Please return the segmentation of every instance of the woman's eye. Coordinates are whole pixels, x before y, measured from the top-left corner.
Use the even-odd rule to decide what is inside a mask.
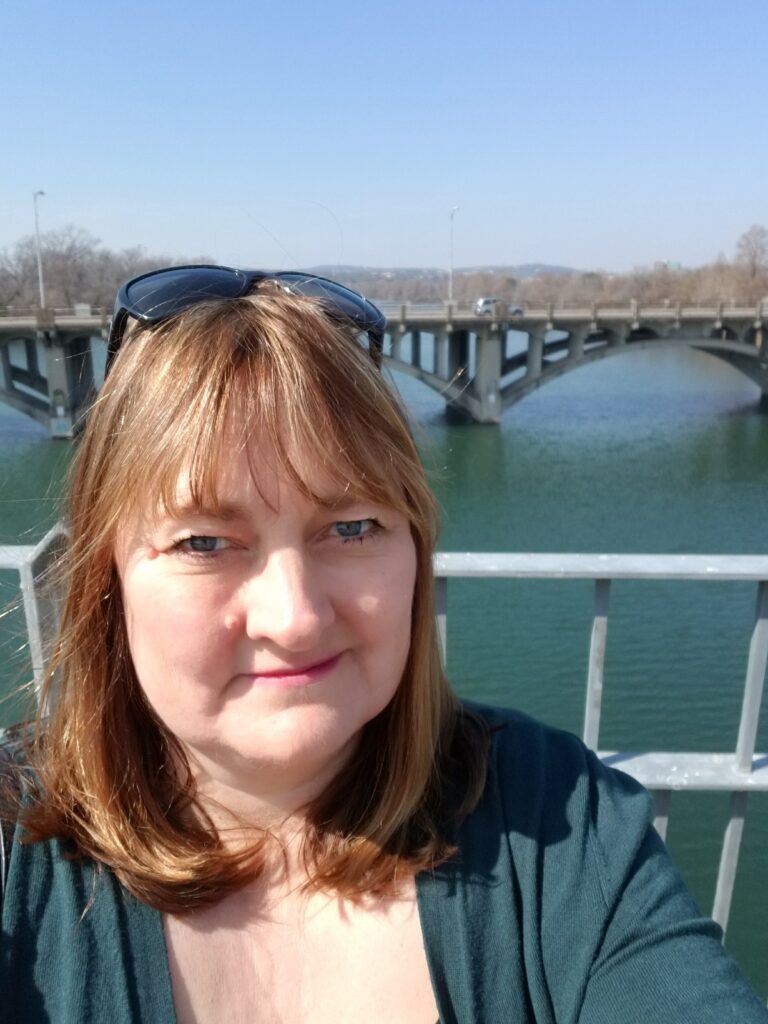
[[[374,519],[361,519],[360,520],[342,521],[334,523],[332,528],[336,536],[343,541],[348,541],[355,540],[362,541],[374,533],[378,525]]]
[[[174,549],[185,553],[202,555],[217,553],[227,548],[228,544],[225,539],[217,536],[199,535],[192,535],[181,539],[174,544]]]

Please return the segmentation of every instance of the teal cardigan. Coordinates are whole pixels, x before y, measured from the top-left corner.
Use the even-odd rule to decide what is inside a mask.
[[[699,914],[649,822],[650,801],[644,790],[628,777],[603,766],[576,738],[513,712],[478,708],[488,721],[493,735],[487,785],[482,801],[457,831],[458,854],[434,872],[417,875],[418,908],[441,1024],[768,1024],[768,1013],[722,948],[719,928]],[[67,860],[58,842],[14,846],[3,907],[0,970],[0,1020],[18,1024],[171,1024],[175,1018],[161,914],[128,895],[109,871],[99,871],[89,862]]]

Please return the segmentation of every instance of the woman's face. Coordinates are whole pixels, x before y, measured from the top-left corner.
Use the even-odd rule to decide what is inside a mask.
[[[362,499],[347,500],[329,475],[308,465],[305,477],[312,490],[335,504],[332,510],[316,505],[270,467],[277,464],[272,451],[257,445],[249,453],[239,450],[222,468],[218,513],[193,505],[184,478],[177,484],[181,512],[125,523],[116,552],[131,653],[140,685],[156,714],[185,747],[198,774],[229,786],[241,786],[246,776],[282,779],[286,785],[301,785],[302,778],[323,778],[350,754],[362,727],[388,705],[398,687],[409,651],[416,554],[408,522],[401,514]],[[252,466],[264,467],[254,478]]]

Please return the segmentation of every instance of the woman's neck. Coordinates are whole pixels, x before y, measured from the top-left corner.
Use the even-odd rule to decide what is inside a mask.
[[[282,841],[292,843],[296,836],[304,834],[306,809],[320,796],[349,760],[352,750],[343,749],[333,758],[320,763],[285,766],[238,764],[224,767],[217,761],[210,761],[198,755],[190,764],[197,784],[197,798],[225,841],[227,836],[241,837],[244,831],[252,835],[252,829],[267,830]]]

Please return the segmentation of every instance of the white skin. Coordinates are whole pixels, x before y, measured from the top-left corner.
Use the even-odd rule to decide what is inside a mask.
[[[176,516],[161,512],[124,523],[116,553],[131,652],[140,684],[156,714],[182,743],[197,778],[200,796],[226,837],[242,836],[232,820],[268,825],[284,839],[289,859],[245,889],[194,915],[165,918],[165,933],[178,1023],[334,1024],[383,1023],[433,1024],[437,1014],[427,968],[412,879],[405,879],[394,898],[351,903],[303,890],[295,840],[301,833],[301,811],[341,769],[355,748],[364,725],[387,706],[399,686],[409,649],[417,556],[408,521],[397,512],[364,499],[346,497],[330,475],[308,462],[305,475],[313,490],[335,506],[332,510],[309,500],[274,469],[274,451],[255,441],[248,452],[235,449],[221,469],[219,495],[223,513],[193,507],[185,479],[178,481],[178,497],[188,507]],[[264,467],[254,480],[252,466]]]
[[[183,512],[134,518],[122,530],[116,553],[132,657],[141,687],[157,715],[186,748],[202,794],[243,817],[265,825],[283,820],[318,794],[349,757],[364,725],[390,703],[401,678],[409,648],[416,556],[408,522],[401,514],[363,499],[347,499],[327,472],[306,466],[311,489],[333,503],[333,510],[316,505],[275,472],[274,453],[260,445],[248,452],[236,448],[221,472],[219,515],[193,506],[183,477],[177,488]],[[251,466],[266,467],[255,480]]]

